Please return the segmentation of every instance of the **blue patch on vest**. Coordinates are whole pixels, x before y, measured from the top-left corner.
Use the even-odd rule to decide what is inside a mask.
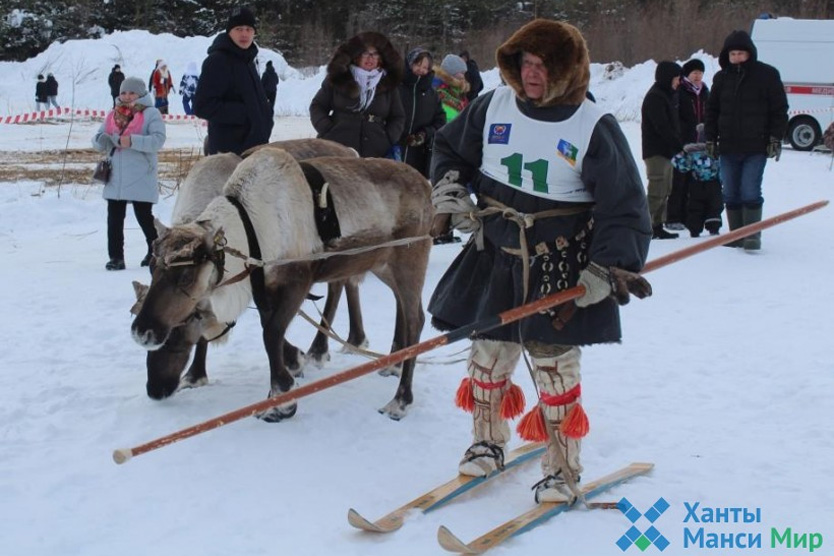
[[[561,138],[557,146],[557,151],[558,155],[565,159],[573,167],[576,163],[578,153],[578,149],[573,145],[569,142]]]
[[[509,141],[512,124],[500,124],[491,124],[489,129],[488,140],[488,144],[508,144]]]

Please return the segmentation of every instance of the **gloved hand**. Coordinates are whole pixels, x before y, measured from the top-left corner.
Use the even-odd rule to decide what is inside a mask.
[[[639,274],[615,267],[609,267],[609,272],[613,289],[613,294],[619,305],[624,305],[628,303],[630,299],[629,294],[632,294],[641,299],[652,295],[652,288],[650,284],[644,277]]]
[[[585,289],[585,294],[574,301],[577,306],[583,308],[600,302],[612,294],[612,289],[609,271],[604,267],[593,262],[580,272],[577,285],[582,285]]]
[[[707,155],[711,158],[717,158],[718,152],[717,148],[717,144],[713,141],[707,141],[705,144],[705,150]]]
[[[408,135],[405,142],[409,146],[420,146],[425,143],[426,135],[425,131],[421,131],[414,134]]]
[[[767,157],[772,158],[776,161],[779,161],[781,155],[782,147],[782,141],[775,137],[771,137],[769,143],[767,147]]]
[[[475,233],[480,227],[480,220],[471,218],[468,214],[478,210],[466,187],[457,182],[460,175],[457,170],[449,170],[433,187],[431,198],[437,213],[432,228],[432,235],[441,235],[449,230],[446,222],[451,221],[451,227],[466,233]]]

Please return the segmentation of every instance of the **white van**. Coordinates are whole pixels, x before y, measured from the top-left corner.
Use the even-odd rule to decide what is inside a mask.
[[[834,120],[834,20],[805,20],[780,17],[771,19],[757,19],[753,24],[751,37],[758,51],[758,60],[771,65],[779,70],[787,94],[789,105],[789,124],[786,138],[795,150],[808,151],[821,142],[823,133]]]

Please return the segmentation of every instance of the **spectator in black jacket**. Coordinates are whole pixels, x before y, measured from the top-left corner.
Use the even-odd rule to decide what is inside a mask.
[[[272,113],[274,113],[274,107],[277,95],[277,87],[279,82],[279,78],[273,66],[273,61],[267,61],[265,71],[261,78],[262,85],[266,94]]]
[[[762,214],[762,180],[767,158],[779,159],[782,140],[786,132],[788,103],[783,84],[778,70],[757,60],[757,49],[746,31],[733,31],[727,37],[719,57],[720,70],[714,77],[706,115],[706,130],[707,150],[713,156],[720,154],[722,189],[730,230],[760,221]],[[761,246],[760,232],[728,245],[757,251]]]
[[[699,140],[697,126],[704,122],[709,89],[703,81],[705,66],[701,60],[693,58],[684,64],[678,93],[679,99],[679,120],[681,136],[681,141],[684,145],[694,143],[701,143],[703,138]],[[681,230],[685,229],[685,224],[689,194],[689,186],[692,181],[690,172],[675,171],[671,191],[667,202],[666,219],[666,229]]]
[[[435,132],[446,123],[446,116],[438,96],[432,85],[434,73],[431,69],[433,60],[429,51],[420,46],[407,53],[404,79],[400,87],[400,93],[406,118],[406,122],[400,142],[403,154],[403,161],[418,170],[425,176],[429,175],[431,153]]]
[[[37,76],[37,80],[35,94],[35,98],[38,111],[48,109],[47,87],[44,75],[40,74]]]
[[[226,31],[218,35],[208,50],[208,57],[204,60],[199,81],[193,102],[194,114],[208,121],[207,154],[230,152],[238,154],[251,147],[269,142],[273,124],[272,113],[254,61],[259,50],[254,42],[256,23],[254,14],[244,6],[234,9],[226,25]]]
[[[483,89],[484,87],[479,68],[476,62],[471,59],[468,51],[466,49],[458,55],[465,61],[467,68],[465,73],[465,77],[470,86],[469,90],[466,94],[467,98],[470,102],[476,98]]]
[[[120,87],[126,76],[122,72],[119,64],[115,64],[113,67],[108,77],[108,84],[110,89],[110,93],[113,100],[113,107],[115,107],[116,102],[120,94]]]
[[[52,73],[48,73],[46,80],[46,89],[48,104],[56,108],[60,108],[57,102],[58,88],[58,83],[56,79]]]
[[[663,225],[667,199],[671,190],[673,175],[672,159],[682,148],[678,118],[678,99],[676,91],[680,83],[681,66],[672,61],[661,61],[656,68],[655,82],[646,94],[642,106],[642,121],[641,125],[643,158],[646,166],[648,182],[648,199],[653,231],[653,239],[666,239],[675,238],[679,235],[665,231]]]

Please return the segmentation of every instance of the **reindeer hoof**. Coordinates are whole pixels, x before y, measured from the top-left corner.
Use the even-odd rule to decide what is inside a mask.
[[[348,345],[342,347],[341,352],[344,353],[353,353],[354,350],[349,346],[360,349],[364,349],[368,348],[369,342],[365,336],[361,341],[355,338],[349,337],[346,341]]]
[[[297,409],[297,405],[294,401],[293,403],[273,408],[257,414],[255,416],[260,419],[267,422],[274,423],[293,417],[295,414]]]
[[[195,388],[207,385],[208,381],[207,377],[203,377],[196,379],[191,378],[187,374],[181,378],[178,386],[177,391],[186,389]]]
[[[386,415],[393,420],[398,421],[405,417],[408,409],[408,405],[396,399],[394,399],[378,410],[380,414]]]
[[[400,377],[402,370],[401,364],[399,365],[395,365],[382,369],[377,373],[381,376],[393,376]]]
[[[306,363],[312,364],[317,368],[322,368],[325,363],[330,361],[331,359],[329,352],[325,352],[321,353],[317,352],[308,352],[306,355]]]

